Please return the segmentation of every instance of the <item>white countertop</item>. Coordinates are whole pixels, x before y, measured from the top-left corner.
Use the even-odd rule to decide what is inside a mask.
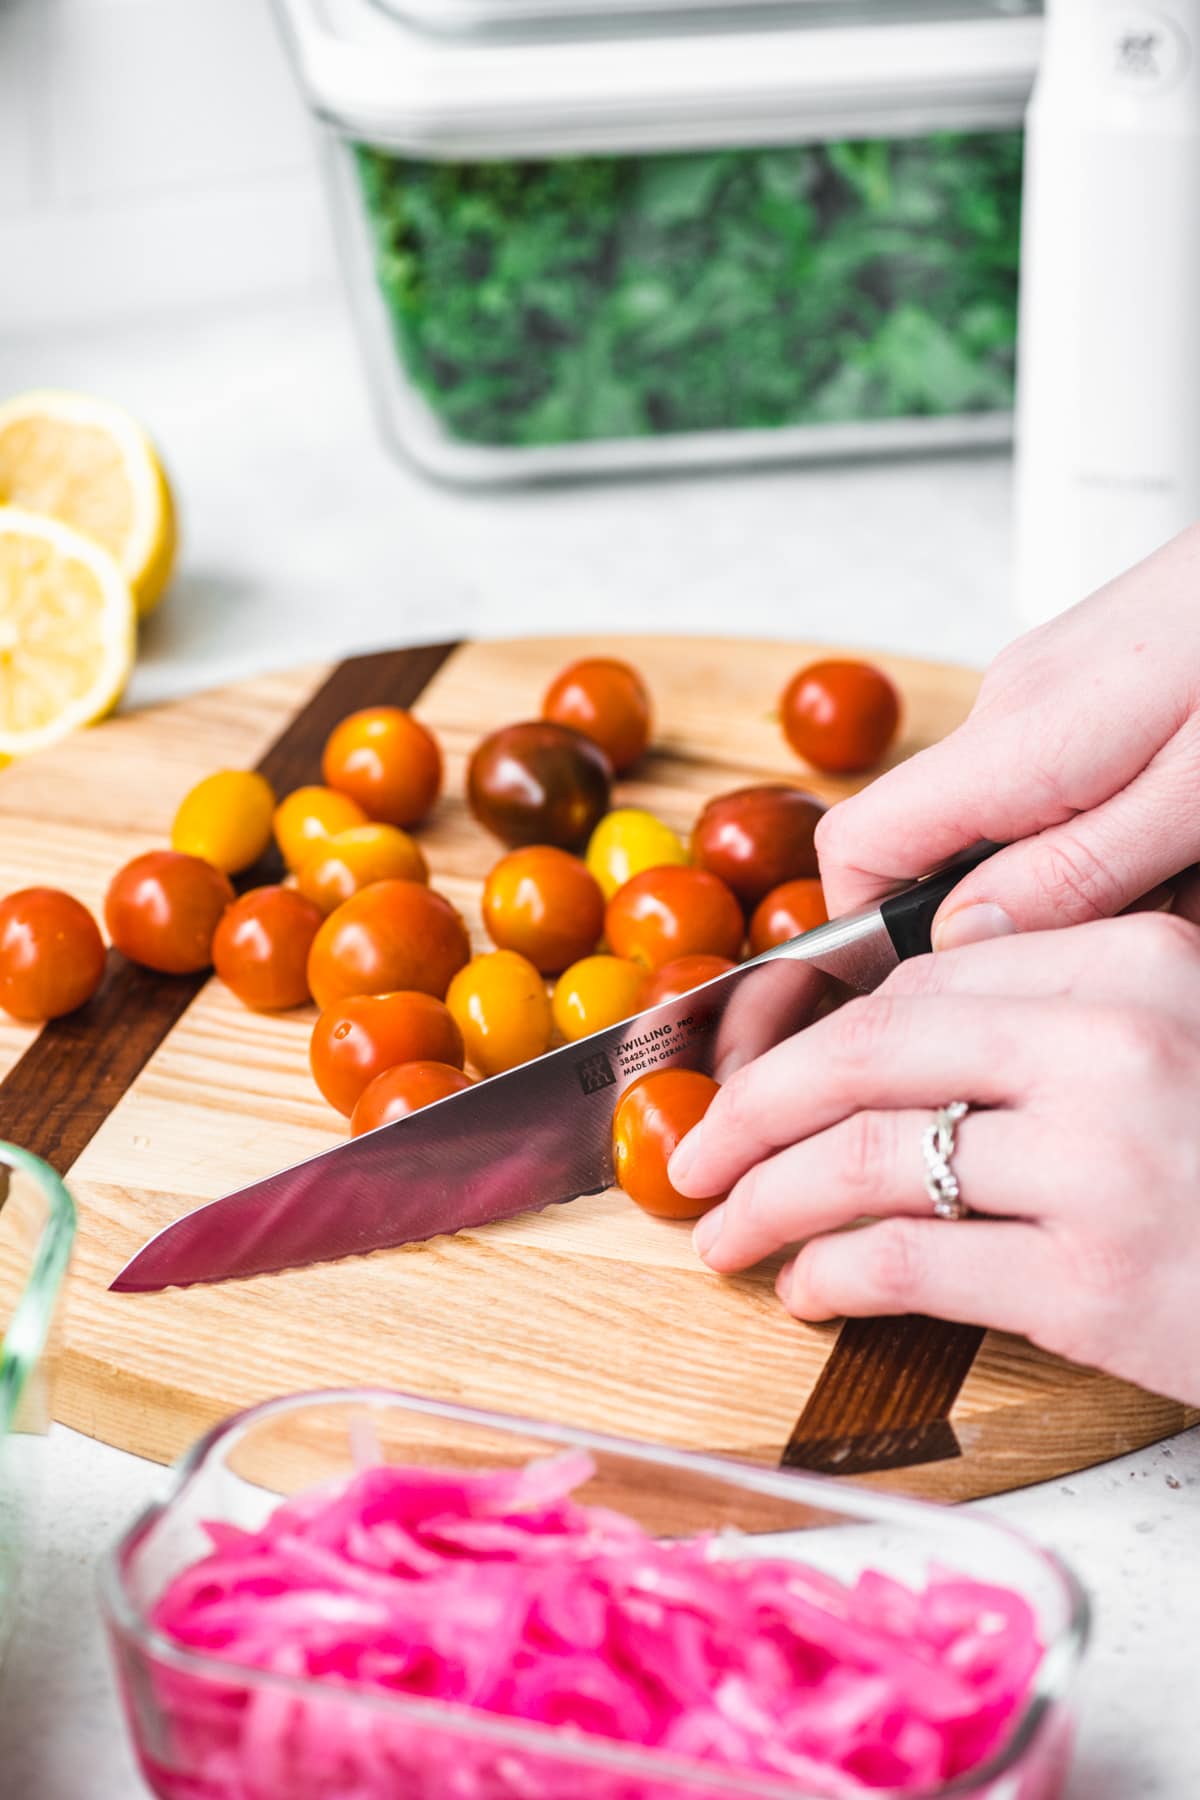
[[[383,645],[456,636],[598,629],[706,631],[820,639],[982,663],[1016,630],[1007,609],[1009,472],[1003,457],[963,457],[467,496],[434,487],[388,461],[372,436],[359,369],[340,306],[201,316],[182,324],[0,343],[0,395],[37,384],[88,388],[128,404],[160,437],[182,502],[185,559],[168,601],[147,628],[129,703],[145,703],[252,672]],[[988,1505],[1065,1554],[1091,1591],[1098,1615],[1072,1800],[1194,1800],[1200,1789],[1196,1660],[1200,1637],[1200,1433],[1131,1457]],[[50,1439],[44,1545],[28,1559],[26,1609],[0,1683],[0,1795],[10,1800],[136,1800],[143,1794],[126,1746],[92,1601],[95,1557],[156,1490],[161,1470],[61,1429]]]

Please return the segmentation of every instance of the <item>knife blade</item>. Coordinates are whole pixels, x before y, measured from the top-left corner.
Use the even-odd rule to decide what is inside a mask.
[[[113,1291],[131,1293],[260,1275],[416,1242],[513,1217],[604,1190],[612,1183],[611,1125],[617,1102],[630,1084],[648,1070],[677,1065],[699,1068],[721,1079],[811,1020],[834,980],[864,992],[876,987],[901,959],[928,951],[933,914],[960,878],[994,849],[990,844],[967,852],[945,868],[880,903],[822,925],[692,991],[204,1205],[159,1231],[110,1283]]]

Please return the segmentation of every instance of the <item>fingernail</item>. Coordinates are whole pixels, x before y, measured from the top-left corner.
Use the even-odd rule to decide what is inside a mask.
[[[692,1235],[693,1248],[699,1257],[705,1258],[714,1247],[722,1231],[725,1209],[723,1205],[718,1205],[702,1216],[695,1226]]]
[[[937,922],[932,935],[932,946],[935,951],[950,949],[1015,933],[1017,929],[1015,922],[1003,908],[992,902],[980,902],[963,906]]]
[[[783,1265],[776,1278],[775,1284],[775,1292],[780,1301],[786,1303],[787,1296],[793,1271],[795,1267],[794,1257]]]
[[[667,1168],[668,1178],[674,1186],[679,1186],[685,1181],[690,1170],[695,1161],[698,1147],[697,1131],[694,1129],[683,1138],[670,1157]]]

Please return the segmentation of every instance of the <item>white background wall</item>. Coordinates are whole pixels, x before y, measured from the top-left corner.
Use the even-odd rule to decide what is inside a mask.
[[[0,0],[0,333],[138,316],[258,294],[300,295],[332,281],[332,258],[311,130],[265,0]]]

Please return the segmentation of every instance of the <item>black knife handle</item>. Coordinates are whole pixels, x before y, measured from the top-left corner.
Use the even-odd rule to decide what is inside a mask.
[[[965,875],[999,849],[999,845],[990,842],[978,844],[961,853],[944,867],[881,903],[880,914],[900,960],[929,953],[931,949],[931,927],[938,908]]]

